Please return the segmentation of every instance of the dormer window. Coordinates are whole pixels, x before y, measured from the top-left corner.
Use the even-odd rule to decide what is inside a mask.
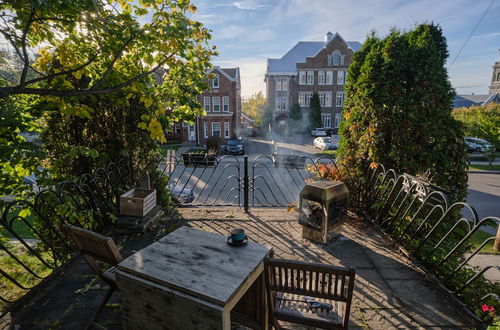
[[[498,73],[497,74],[497,81],[500,81],[500,72]]]
[[[328,56],[328,64],[331,66],[339,66],[344,65],[344,55],[343,55],[339,52],[341,51],[335,50],[332,54]]]
[[[212,80],[212,87],[215,88],[219,88],[219,77],[218,75],[214,75],[213,79]]]

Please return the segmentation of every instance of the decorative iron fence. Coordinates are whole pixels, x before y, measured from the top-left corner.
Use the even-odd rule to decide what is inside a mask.
[[[375,223],[414,259],[418,261],[428,273],[445,286],[448,291],[456,296],[473,310],[479,309],[481,303],[487,300],[498,305],[500,301],[497,294],[500,290],[500,283],[487,280],[484,275],[491,272],[500,270],[500,265],[489,265],[482,267],[472,267],[469,263],[485,245],[500,237],[492,237],[485,239],[479,247],[473,249],[472,241],[474,235],[484,224],[500,222],[500,218],[491,216],[479,219],[476,210],[466,203],[458,202],[450,204],[445,190],[434,187],[424,181],[407,174],[398,175],[394,170],[387,170],[379,164],[363,182],[362,186],[355,188],[360,190],[354,203],[358,206],[357,211]]]
[[[0,223],[0,259],[1,263],[0,274],[0,311],[5,311],[5,307],[29,291],[70,259],[75,251],[70,239],[66,234],[64,228],[66,224],[72,224],[95,230],[111,225],[113,215],[117,214],[117,197],[134,184],[135,179],[128,160],[121,160],[117,163],[111,163],[105,168],[99,168],[91,174],[84,174],[76,181],[70,181],[58,183],[36,194],[32,199],[13,199],[9,201],[0,201],[1,218]]]

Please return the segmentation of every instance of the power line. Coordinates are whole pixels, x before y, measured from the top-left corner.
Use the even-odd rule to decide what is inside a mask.
[[[495,1],[496,0],[492,0],[487,8],[479,20],[462,46],[452,62],[448,68],[449,71],[453,65],[460,54],[465,47],[467,43],[470,39],[477,28]]]

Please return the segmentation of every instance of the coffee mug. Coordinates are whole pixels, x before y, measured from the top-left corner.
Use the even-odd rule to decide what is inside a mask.
[[[242,241],[244,240],[246,236],[244,230],[242,229],[233,229],[231,232],[231,238],[233,242],[237,242]]]

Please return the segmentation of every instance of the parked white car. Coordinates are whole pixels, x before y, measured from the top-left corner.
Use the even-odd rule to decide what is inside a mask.
[[[317,137],[313,142],[313,146],[322,150],[329,150],[334,149],[334,146],[330,137]]]
[[[491,152],[495,151],[495,149],[494,145],[487,141],[483,139],[471,137],[465,137],[465,142],[473,143],[479,146],[480,147],[480,151],[484,153],[485,152],[491,151]]]
[[[324,128],[316,128],[311,131],[311,135],[316,137],[321,136],[327,136],[327,134]]]

